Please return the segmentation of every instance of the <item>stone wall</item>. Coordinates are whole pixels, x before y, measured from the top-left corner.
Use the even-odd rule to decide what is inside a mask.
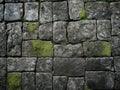
[[[0,0],[0,90],[120,90],[120,0],[40,0]]]

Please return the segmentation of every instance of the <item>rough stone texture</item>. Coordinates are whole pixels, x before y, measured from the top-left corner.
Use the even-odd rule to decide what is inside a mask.
[[[115,74],[115,90],[119,90],[120,88],[120,73],[118,72],[116,73]]]
[[[77,20],[78,20],[82,17],[80,17],[80,13],[82,13],[82,11],[84,8],[84,4],[83,0],[68,0],[69,6],[69,11],[70,19]]]
[[[20,22],[16,22],[14,23],[8,23],[7,26],[7,33],[8,37],[7,44],[7,55],[12,56],[20,56],[21,55],[21,51],[22,37],[22,28],[21,30],[22,26],[22,23]]]
[[[100,40],[110,40],[111,38],[111,27],[110,20],[97,20],[97,38]]]
[[[0,77],[0,90],[6,90],[6,78],[4,77]]]
[[[83,76],[84,75],[85,67],[85,60],[82,58],[54,58],[53,65],[54,75],[58,75],[69,76]]]
[[[35,90],[35,73],[31,72],[25,72],[23,73],[22,74],[22,90],[31,90],[29,89],[34,90]]]
[[[52,74],[48,73],[36,73],[36,90],[52,90]]]
[[[113,71],[112,63],[113,65],[112,61],[113,63],[113,58],[111,57],[103,57],[101,58],[87,58],[86,61],[86,70],[89,71],[108,71],[106,70],[110,71]]]
[[[77,43],[88,40],[96,40],[96,21],[92,20],[81,20],[83,21],[71,22],[68,24],[67,32],[68,30],[68,36],[69,42],[73,43]]]
[[[110,19],[110,17],[111,13],[109,7],[109,3],[105,2],[88,2],[85,4],[87,16],[88,19],[101,19],[99,20],[104,19]]]
[[[23,32],[22,36],[23,34],[23,39],[27,40],[32,39],[37,39],[37,35],[39,26],[39,23],[37,22],[26,22],[24,23],[23,24]]]
[[[7,60],[7,65],[8,63],[7,68],[7,70],[10,71],[34,71],[35,70],[35,66],[36,58],[10,58],[10,56]]]
[[[72,77],[68,79],[68,83],[67,86],[68,86],[67,90],[84,90],[84,78],[83,77],[79,78],[76,78]]]
[[[41,72],[51,72],[52,70],[52,58],[38,58],[36,67],[36,71]]]
[[[40,6],[40,23],[42,23],[51,22],[52,20],[52,3],[50,2],[42,2]]]
[[[22,19],[23,11],[23,4],[21,3],[6,3],[5,6],[4,19],[6,21],[10,21],[21,20]]]
[[[52,24],[53,23],[45,23],[47,24],[43,24],[39,26],[39,38],[43,40],[52,40],[53,36],[51,35],[53,35]]]
[[[56,43],[66,43],[67,41],[67,36],[66,38],[67,33],[66,35],[67,29],[66,31],[67,27],[67,23],[63,21],[57,21],[59,22],[54,22],[53,27],[53,41]]]
[[[83,53],[82,44],[78,44],[72,45],[73,44],[69,44],[67,45],[54,45],[54,56],[57,57],[78,57],[83,56]]]
[[[0,77],[5,77],[6,71],[6,58],[0,58]]]
[[[53,2],[53,19],[54,21],[59,20],[68,20],[68,16],[67,9],[68,9],[67,6],[67,2],[65,1],[61,1],[63,2]]]
[[[67,77],[65,76],[53,76],[53,90],[66,90]]]
[[[2,1],[4,0],[0,0],[0,3],[4,2]]]
[[[114,76],[112,72],[105,72],[101,71],[97,72],[93,71],[88,71],[90,72],[86,72],[86,81],[87,85],[86,86],[91,89],[98,90],[109,90],[113,89],[114,85]]]
[[[0,4],[0,21],[2,21],[3,17],[3,11],[4,13],[3,6],[4,8],[3,4]]]
[[[114,57],[114,67],[116,72],[120,72],[120,57]]]
[[[6,54],[6,40],[7,36],[6,36],[5,23],[0,23],[0,56],[5,56]]]

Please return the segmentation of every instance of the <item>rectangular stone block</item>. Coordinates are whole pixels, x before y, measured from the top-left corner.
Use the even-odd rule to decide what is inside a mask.
[[[4,20],[3,19],[4,8],[3,4],[0,4],[0,21]]]
[[[5,77],[6,73],[6,65],[7,67],[6,62],[6,58],[0,58],[0,77]]]
[[[69,76],[84,76],[85,68],[85,62],[84,58],[54,58],[53,63],[53,67],[54,75],[58,75]]]
[[[34,71],[35,70],[36,58],[11,58],[10,56],[7,60],[7,70],[10,71]]]
[[[0,77],[0,90],[6,90],[7,85],[6,82],[6,77]]]
[[[116,72],[115,75],[115,90],[119,90],[120,88],[120,73],[118,72]]]
[[[119,56],[115,56],[117,57],[114,57],[114,67],[116,72],[120,72],[120,57]]]

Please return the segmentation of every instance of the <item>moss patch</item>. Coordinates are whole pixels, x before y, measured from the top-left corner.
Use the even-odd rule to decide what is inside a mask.
[[[87,19],[86,11],[87,10],[83,9],[80,14],[80,19],[85,20]]]
[[[90,89],[86,84],[84,90],[93,90],[91,89]]]
[[[102,44],[102,48],[103,48],[101,52],[101,55],[106,56],[111,56],[111,46],[110,42],[103,42]]]
[[[32,40],[32,48],[36,54],[37,54],[44,57],[45,56],[53,56],[53,45],[51,41],[47,41],[37,40]]]
[[[15,74],[12,73],[10,74],[8,74],[8,90],[16,90],[20,87],[21,81],[21,76],[22,75],[18,74],[13,73]]]
[[[28,28],[30,32],[35,32],[35,31],[38,27],[38,23],[27,23],[27,28]]]

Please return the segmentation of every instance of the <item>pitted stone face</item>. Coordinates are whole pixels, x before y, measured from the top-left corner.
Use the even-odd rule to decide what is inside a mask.
[[[120,90],[120,0],[0,0],[0,90]]]

